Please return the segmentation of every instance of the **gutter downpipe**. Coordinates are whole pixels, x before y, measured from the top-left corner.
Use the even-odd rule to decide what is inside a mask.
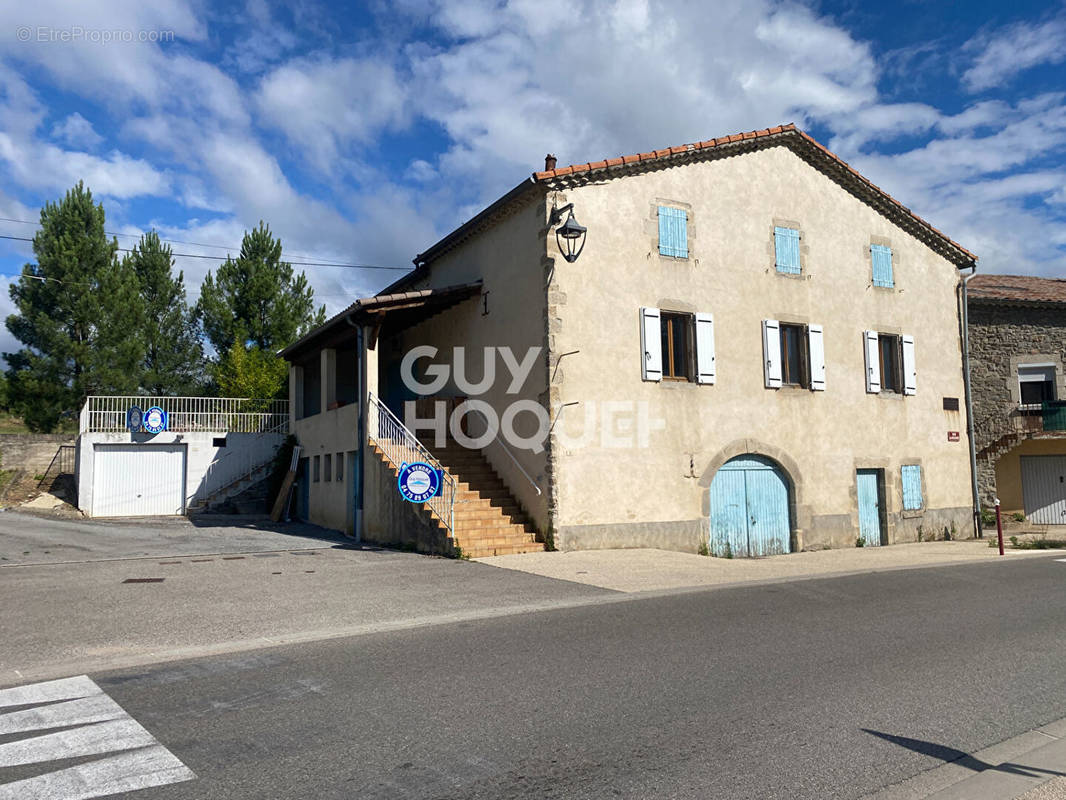
[[[355,487],[353,530],[353,536],[357,542],[363,541],[365,471],[364,466],[364,453],[366,445],[367,394],[367,374],[365,346],[365,335],[363,326],[353,322],[350,314],[345,316],[345,322],[356,330],[357,346],[359,361],[357,373],[357,394],[359,405],[357,428],[356,469],[358,476]]]
[[[961,277],[961,313],[964,383],[971,476],[972,506],[975,538],[984,538],[981,525],[975,435],[971,383],[970,374],[967,283],[976,275],[977,266],[976,261],[970,265],[971,273]]]

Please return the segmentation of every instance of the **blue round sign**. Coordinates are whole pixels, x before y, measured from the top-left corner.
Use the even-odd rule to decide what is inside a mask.
[[[159,433],[167,430],[168,417],[166,412],[161,408],[157,406],[152,406],[144,413],[143,420],[143,426],[146,431],[150,433]]]
[[[404,499],[411,502],[425,502],[438,494],[441,483],[441,476],[439,472],[428,464],[421,462],[416,462],[409,464],[403,464],[399,472],[398,481],[399,490]]]
[[[138,406],[132,406],[127,410],[126,421],[126,426],[129,431],[133,432],[137,432],[141,429],[144,416],[142,409]]]

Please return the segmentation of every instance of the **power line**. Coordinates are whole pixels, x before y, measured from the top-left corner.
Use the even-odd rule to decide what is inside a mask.
[[[220,245],[187,241],[160,237],[160,240],[167,243],[180,244],[226,250],[229,251],[239,251],[241,248]],[[127,238],[141,238],[144,234],[144,232],[137,234],[124,233],[109,231],[105,231],[105,235]],[[0,221],[39,226],[39,222],[4,217],[0,217]],[[293,253],[291,257],[304,259],[311,258],[315,258],[315,256]],[[347,266],[342,262],[329,261],[328,264],[334,264],[338,266]],[[404,267],[401,269],[408,269]]]
[[[351,268],[356,269],[403,271],[410,271],[413,267],[384,266],[380,265],[342,263],[335,262],[289,261],[290,265],[295,266]],[[172,257],[194,258],[224,261],[228,260],[230,256],[216,256],[201,254],[192,254],[171,252]],[[20,237],[0,234],[0,239],[28,242],[32,243],[33,239],[25,237]],[[117,247],[117,250],[128,253],[133,252],[130,248]],[[17,222],[23,221],[13,220]]]

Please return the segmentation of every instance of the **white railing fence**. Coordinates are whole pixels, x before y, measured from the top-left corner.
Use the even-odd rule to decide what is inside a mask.
[[[450,531],[454,531],[454,507],[456,495],[456,481],[431,454],[414,435],[372,392],[368,394],[368,420],[367,425],[369,437],[398,469],[404,464],[422,462],[441,472],[442,480],[439,494],[425,502]]]
[[[289,430],[289,400],[234,398],[124,396],[89,396],[84,404],[80,418],[81,433],[98,432],[122,432],[126,430],[126,413],[131,406],[139,406],[143,412],[154,405],[162,408],[168,415],[168,430],[173,432],[270,433],[288,434]]]

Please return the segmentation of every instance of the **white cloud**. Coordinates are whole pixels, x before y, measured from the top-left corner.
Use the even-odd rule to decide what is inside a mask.
[[[53,127],[52,136],[70,146],[92,148],[101,143],[104,139],[93,128],[92,124],[79,113],[75,112]]]
[[[1066,16],[1060,16],[1040,23],[1020,22],[999,30],[984,31],[969,41],[963,48],[964,52],[977,52],[972,65],[962,75],[963,85],[972,92],[1004,85],[1019,73],[1040,64],[1058,64],[1066,60]]]
[[[701,2],[682,2],[656,7],[636,0],[615,3],[575,2],[548,8],[533,2],[510,3],[491,15],[492,25],[480,23],[477,7],[451,0],[435,4],[429,19],[453,40],[444,48],[413,47],[408,50],[416,80],[412,99],[421,112],[444,127],[452,143],[439,161],[443,176],[479,182],[481,200],[490,199],[539,166],[545,152],[555,152],[563,163],[601,158],[792,121],[803,123],[814,115],[848,112],[874,100],[876,68],[868,47],[802,5],[776,5],[767,0],[717,5],[712,15]]]
[[[318,58],[291,61],[267,75],[261,83],[256,94],[256,101],[263,120],[283,131],[293,144],[302,149],[305,157],[324,172],[335,170],[337,158],[350,152],[352,144],[366,146],[384,131],[402,126],[410,115],[406,90],[392,66],[378,59],[339,59]]]

